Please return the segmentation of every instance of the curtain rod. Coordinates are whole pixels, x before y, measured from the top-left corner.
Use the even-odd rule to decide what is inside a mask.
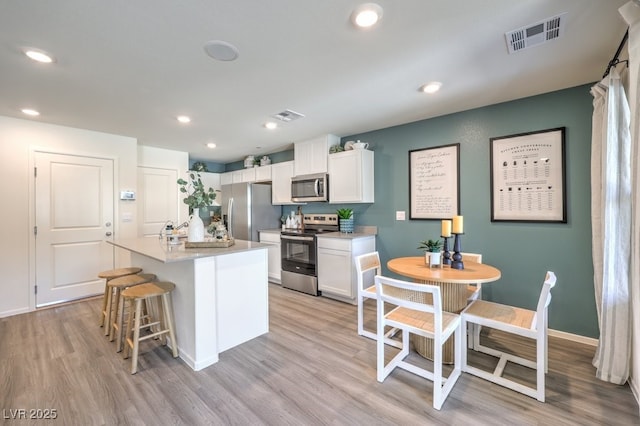
[[[609,62],[605,72],[602,78],[605,78],[609,73],[612,67],[616,66],[619,62],[618,58],[624,46],[628,39],[628,35],[629,33],[628,29],[627,29],[619,46],[612,60]],[[625,62],[627,61],[623,61],[621,62]]]

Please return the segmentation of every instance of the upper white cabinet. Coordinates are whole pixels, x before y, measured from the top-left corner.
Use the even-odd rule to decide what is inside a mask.
[[[271,167],[273,166],[269,165],[264,165],[266,166],[262,166],[255,168],[255,181],[258,182],[268,182],[272,180]]]
[[[329,203],[374,203],[374,152],[367,150],[361,149],[340,152],[328,155],[329,189]]]
[[[231,172],[232,176],[232,183],[255,182],[256,178],[256,173],[255,168],[251,167],[252,168],[247,168],[233,171]]]
[[[331,146],[340,144],[340,138],[334,135],[326,135],[306,141],[294,143],[294,176],[321,173],[327,173],[328,169],[328,162],[329,150]]]
[[[225,172],[220,175],[220,185],[228,185],[233,183],[233,172]]]
[[[221,175],[218,173],[204,172],[200,172],[201,179],[205,188],[207,189],[210,187],[216,190],[221,190]]]
[[[271,165],[272,195],[272,205],[278,205],[293,204],[291,200],[291,178],[294,172],[294,161],[288,161],[286,162],[276,163]]]

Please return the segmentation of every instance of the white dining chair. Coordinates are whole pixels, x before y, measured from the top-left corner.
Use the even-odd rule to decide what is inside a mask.
[[[467,330],[467,347],[475,350],[476,347],[479,343],[481,326],[474,324],[470,324]],[[471,303],[471,302],[482,298],[482,284],[480,283],[467,284],[467,303]],[[482,263],[482,254],[478,253],[465,252],[461,252],[463,263],[467,261],[472,261],[478,263]]]
[[[504,351],[478,344],[476,350],[499,358],[498,364],[492,373],[468,364],[467,351],[463,351],[462,358],[462,369],[466,372],[534,398],[542,402],[545,402],[545,375],[548,370],[548,338],[547,334],[548,318],[548,309],[551,299],[551,289],[556,285],[556,277],[553,272],[547,271],[535,311],[482,300],[473,301],[461,314],[463,328],[470,324],[474,324],[496,329],[535,340],[536,346],[536,355],[534,361]],[[536,386],[532,387],[503,377],[503,372],[508,361],[536,370]]]
[[[377,298],[377,380],[382,383],[396,367],[403,369],[433,382],[433,407],[439,411],[460,375],[462,364],[463,342],[460,316],[442,310],[440,286],[407,282],[378,275],[375,279]],[[433,340],[433,372],[404,360],[409,354],[409,334],[425,337]],[[385,354],[384,331],[387,325],[402,330],[402,349],[385,365]],[[443,377],[443,345],[453,335],[454,337],[454,366],[447,378]],[[395,306],[385,314],[386,303]],[[413,300],[429,300],[431,294],[432,304]]]
[[[378,251],[357,256],[355,259],[355,264],[357,276],[357,331],[359,336],[360,335],[377,341],[377,332],[365,329],[364,324],[364,303],[366,299],[377,299],[375,287],[374,277],[381,274],[381,265]],[[385,333],[385,339],[386,343],[392,346],[400,348],[402,342],[391,338],[398,331],[392,328]]]

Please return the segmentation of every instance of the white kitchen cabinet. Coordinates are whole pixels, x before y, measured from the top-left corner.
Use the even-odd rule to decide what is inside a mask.
[[[260,242],[269,245],[268,250],[268,271],[269,281],[279,284],[281,283],[281,249],[280,234],[272,232],[260,232]]]
[[[291,200],[291,177],[293,176],[294,168],[294,161],[289,161],[285,162],[277,163],[271,165],[272,185],[272,205],[285,205],[294,204]]]
[[[205,188],[207,189],[210,187],[216,190],[221,190],[221,175],[218,173],[204,172],[200,172],[201,179]]]
[[[373,203],[375,199],[374,188],[374,152],[367,150],[362,149],[358,150],[350,150],[328,155],[329,187],[329,203]]]
[[[375,235],[368,235],[359,237],[343,236],[336,237],[317,235],[317,259],[318,289],[322,292],[322,296],[328,297],[356,305],[357,291],[357,278],[354,260],[356,256],[375,251]]]
[[[264,165],[266,166],[262,166],[255,168],[255,181],[258,182],[268,182],[272,180],[271,173],[271,165]]]
[[[232,172],[232,183],[255,182],[256,178],[255,177],[256,175],[255,168],[251,167],[251,168],[236,170]]]
[[[225,172],[220,175],[220,185],[229,185],[233,183],[233,172]]]
[[[328,160],[329,150],[331,146],[340,144],[340,138],[334,135],[325,135],[306,141],[298,142],[294,144],[294,161],[295,165],[294,172],[294,176],[321,173],[327,173],[328,169]]]

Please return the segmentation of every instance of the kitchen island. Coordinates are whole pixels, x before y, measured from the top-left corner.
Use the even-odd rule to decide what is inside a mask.
[[[144,272],[156,274],[159,280],[175,282],[176,287],[172,295],[176,327],[176,338],[180,357],[193,369],[197,371],[217,362],[221,352],[268,332],[268,246],[257,242],[238,240],[229,248],[185,248],[184,243],[172,246],[157,238],[118,239],[110,243],[117,247],[129,251],[131,255],[131,264],[143,268]]]

